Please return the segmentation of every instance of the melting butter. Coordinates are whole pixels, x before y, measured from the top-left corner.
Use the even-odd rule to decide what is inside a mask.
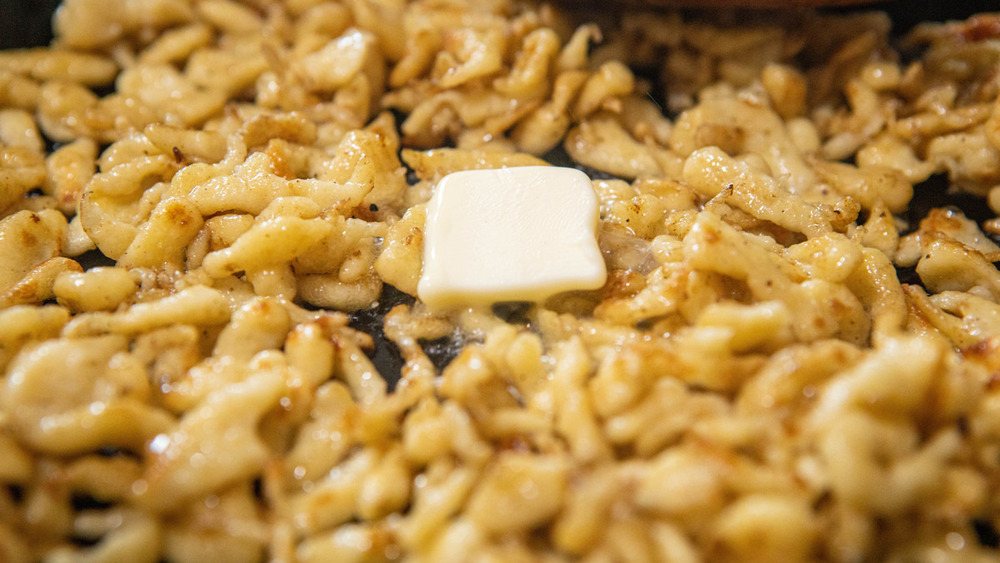
[[[461,171],[447,175],[438,183],[427,209],[423,273],[418,285],[418,297],[432,307],[443,308],[511,301],[541,301],[559,292],[600,288],[606,280],[606,267],[597,243],[598,201],[587,174],[572,168],[529,166],[498,169]]]

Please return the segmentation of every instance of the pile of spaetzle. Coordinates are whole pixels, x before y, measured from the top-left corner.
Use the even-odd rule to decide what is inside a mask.
[[[55,16],[51,47],[0,52],[0,556],[2,561],[592,561],[995,561],[1000,553],[1000,249],[1000,114],[1000,40],[997,16],[919,26],[897,43],[885,14],[624,12],[599,14],[511,0],[148,0],[66,0]],[[434,311],[414,297],[421,272],[425,207],[436,181],[452,171],[558,162],[588,170],[601,204],[600,239],[610,278],[601,290],[565,292],[540,303]],[[975,198],[986,219],[946,206],[909,218],[911,202],[931,178]],[[399,354],[400,374],[372,362],[377,346]],[[362,330],[357,318],[377,310],[377,330]]]

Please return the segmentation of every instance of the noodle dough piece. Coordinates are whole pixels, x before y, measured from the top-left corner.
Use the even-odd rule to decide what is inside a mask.
[[[25,147],[6,146],[0,141],[0,211],[2,211],[20,200],[31,189],[42,185],[46,177],[44,162],[40,154]]]
[[[261,416],[276,403],[284,388],[280,365],[268,365],[264,362],[251,362],[246,379],[226,386],[211,394],[195,409],[187,413],[174,430],[156,437],[149,445],[152,461],[143,477],[133,488],[139,503],[158,511],[171,510],[193,499],[258,472],[268,455],[268,450],[257,435],[257,425]]]
[[[827,205],[810,203],[782,186],[771,177],[754,170],[746,164],[731,158],[715,146],[694,151],[684,164],[684,179],[702,194],[719,198],[722,202],[731,204],[758,218],[767,220],[787,229],[813,237],[835,230],[843,230],[856,216],[848,203],[848,209],[844,210]]]
[[[390,226],[384,240],[385,247],[374,263],[375,272],[387,283],[410,295],[416,295],[418,283],[422,269],[422,253],[424,245],[424,225],[426,218],[425,206],[421,204],[410,208],[399,221]]]
[[[79,315],[70,322],[65,331],[66,336],[81,336],[111,333],[124,334],[136,334],[174,324],[184,324],[200,326],[220,325],[230,319],[230,309],[225,296],[218,290],[203,286],[192,286],[162,299],[138,304],[114,313],[98,312]]]
[[[3,259],[0,263],[0,298],[9,292],[33,269],[40,264],[59,255],[61,248],[61,242],[67,229],[65,218],[56,210],[45,210],[37,214],[26,210],[0,219],[0,255]]]
[[[689,155],[705,145],[699,141],[699,131],[704,132],[706,127],[718,126],[741,132],[741,142],[734,153],[757,153],[766,161],[775,178],[781,178],[789,191],[796,194],[808,193],[816,184],[815,174],[806,163],[801,152],[792,138],[780,116],[768,107],[753,104],[730,95],[707,98],[694,108],[683,113],[677,121],[670,139],[670,148],[682,155]]]
[[[41,451],[58,454],[73,454],[108,446],[137,448],[154,435],[167,429],[174,422],[167,413],[148,404],[150,390],[144,369],[127,354],[127,340],[119,335],[90,338],[53,340],[23,351],[12,362],[0,394],[0,405],[9,416],[11,427],[20,440]]]
[[[615,118],[600,114],[570,130],[565,139],[564,146],[567,152],[574,160],[622,178],[659,177],[663,175],[663,169],[650,147],[634,139]]]
[[[465,170],[476,170],[523,166],[547,166],[548,163],[534,156],[522,153],[511,153],[481,150],[468,150],[444,148],[426,151],[416,151],[409,149],[402,149],[402,158],[421,180],[436,180],[450,173]]]
[[[720,273],[746,282],[749,289],[759,300],[779,300],[785,304],[791,314],[793,331],[800,341],[810,341],[835,335],[852,342],[860,343],[867,340],[871,321],[858,300],[845,286],[818,278],[807,280],[793,262],[778,252],[762,238],[740,232],[710,212],[701,212],[684,242],[686,254],[692,267]]]

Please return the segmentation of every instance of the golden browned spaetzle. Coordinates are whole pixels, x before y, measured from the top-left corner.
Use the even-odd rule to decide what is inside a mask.
[[[1000,230],[1000,22],[994,14],[946,24],[924,24],[896,43],[887,16],[878,12],[717,14],[635,8],[590,16],[585,10],[508,0],[195,0],[150,2],[63,0],[51,46],[0,52],[0,556],[2,561],[727,561],[993,561],[1000,555],[1000,249],[993,238]],[[453,171],[569,162],[591,173],[600,204],[599,242],[609,274],[602,289],[558,294],[541,303],[434,311],[416,298],[423,257],[426,204],[438,179]],[[931,177],[975,198],[979,216],[954,207],[920,211],[914,203]]]

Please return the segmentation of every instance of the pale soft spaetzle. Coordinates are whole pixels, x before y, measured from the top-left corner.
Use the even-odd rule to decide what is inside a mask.
[[[0,54],[0,561],[841,561],[992,561],[1000,543],[1000,295],[998,221],[942,207],[906,224],[925,179],[941,177],[994,213],[1000,206],[1000,54],[996,15],[921,26],[896,43],[887,15],[875,12],[718,14],[632,8],[607,14],[524,1],[194,0],[153,2],[65,0],[55,17],[52,45]],[[610,275],[602,289],[558,294],[543,303],[433,311],[414,298],[421,271],[425,206],[437,179],[458,170],[568,162],[590,171],[601,208],[599,241]],[[399,379],[387,366],[398,351]]]

